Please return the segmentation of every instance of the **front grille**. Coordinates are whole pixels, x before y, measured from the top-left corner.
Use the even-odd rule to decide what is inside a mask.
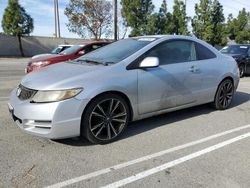
[[[26,100],[30,99],[36,94],[37,90],[35,90],[27,88],[20,84],[18,88],[17,89],[17,95],[20,100]]]

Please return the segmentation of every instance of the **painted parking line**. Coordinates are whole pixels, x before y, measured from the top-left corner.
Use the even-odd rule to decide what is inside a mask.
[[[9,79],[7,80],[11,79],[12,80],[16,79],[20,79],[25,75],[22,75],[18,76],[0,76],[0,79]]]
[[[250,137],[250,132],[241,135],[225,141],[212,146],[206,148],[202,150],[192,153],[188,155],[172,161],[156,167],[139,173],[135,175],[129,177],[110,184],[103,187],[101,188],[115,188],[127,185],[128,184],[144,178],[167,169],[190,160],[206,154],[213,151],[234,143],[247,138]]]
[[[123,163],[106,168],[81,176],[64,181],[45,187],[48,188],[58,188],[63,187],[82,181],[108,173],[112,171],[124,168],[135,164],[149,160],[158,157],[162,156],[169,153],[173,152],[190,147],[199,144],[203,143],[216,138],[220,137],[245,129],[250,128],[250,124],[248,125],[247,125],[228,130],[217,134],[212,135],[208,137],[202,138],[202,139],[191,142],[181,145],[171,148],[155,153],[136,159]]]
[[[8,97],[0,97],[0,100],[8,100],[10,98]]]

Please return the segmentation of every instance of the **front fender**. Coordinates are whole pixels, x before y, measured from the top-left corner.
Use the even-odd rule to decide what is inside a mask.
[[[78,95],[75,98],[79,100],[87,100],[89,101],[94,98],[98,95],[106,92],[110,92],[114,91],[115,92],[119,92],[125,95],[126,95],[130,102],[132,110],[133,110],[133,117],[136,117],[137,112],[138,96],[137,92],[138,94],[137,88],[138,90],[137,83],[137,70],[133,70],[129,71],[125,71],[125,73],[121,75],[121,74],[108,79],[102,80],[99,79],[90,83],[86,84],[85,85],[82,92]]]

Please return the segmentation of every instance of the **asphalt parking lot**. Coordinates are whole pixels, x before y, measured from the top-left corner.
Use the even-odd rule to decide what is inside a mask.
[[[20,131],[9,115],[7,104],[9,94],[12,89],[17,86],[24,73],[24,69],[28,59],[0,58],[0,187],[104,187],[116,187],[120,186],[129,187],[225,187],[229,188],[250,187],[250,81],[250,77],[246,77],[241,80],[231,108],[225,111],[216,111],[207,105],[199,106],[131,123],[122,138],[115,142],[107,145],[93,145],[83,139],[76,138],[53,141],[29,135]]]

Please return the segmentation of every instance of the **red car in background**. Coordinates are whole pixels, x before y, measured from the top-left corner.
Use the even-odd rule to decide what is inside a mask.
[[[30,60],[26,69],[26,73],[29,73],[35,70],[41,69],[43,67],[53,64],[63,62],[69,60],[75,59],[96,49],[106,45],[109,44],[110,44],[110,42],[102,41],[97,41],[93,42],[85,42],[78,45],[75,45],[63,51],[58,54],[53,54],[41,57],[35,58]]]

